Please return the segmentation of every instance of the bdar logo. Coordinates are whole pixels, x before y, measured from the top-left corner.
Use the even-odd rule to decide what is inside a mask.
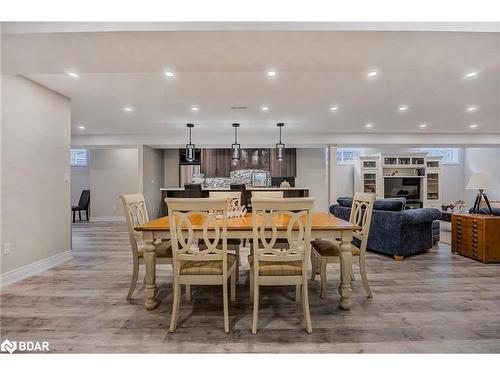
[[[17,344],[18,343],[14,342],[9,341],[11,340],[5,339],[0,346],[0,351],[3,352],[9,352],[11,355],[17,348]]]

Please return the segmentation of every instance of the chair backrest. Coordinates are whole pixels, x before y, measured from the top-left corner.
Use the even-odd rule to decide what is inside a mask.
[[[237,191],[210,191],[209,194],[209,198],[214,199],[225,199],[228,205],[228,209],[235,205],[239,207],[241,207],[241,192]]]
[[[208,261],[221,260],[223,263],[223,274],[225,275],[227,271],[227,199],[187,198],[166,198],[165,201],[168,207],[169,228],[170,228],[173,257],[174,267],[174,271],[178,276],[181,261]],[[200,237],[203,247],[193,246],[193,239]]]
[[[253,190],[252,193],[252,203],[254,198],[259,199],[265,198],[269,198],[274,199],[283,198],[283,191],[257,191]]]
[[[88,208],[90,201],[90,190],[83,190],[80,197],[78,205],[80,207]]]
[[[364,252],[366,249],[368,238],[372,215],[375,198],[375,194],[365,193],[355,193],[352,204],[350,216],[349,221],[361,227],[361,229],[353,232],[353,237],[361,241],[360,250]]]
[[[134,230],[135,227],[143,224],[149,221],[145,200],[143,194],[137,193],[139,194],[133,194],[121,195],[120,198],[122,201],[124,207],[124,211],[128,227],[129,237],[131,244],[132,248],[132,252],[134,257],[138,255],[138,248],[137,241],[141,239],[141,233]]]
[[[261,199],[253,197],[252,200],[253,212],[252,217],[254,252],[254,266],[258,271],[259,261],[302,261],[304,275],[307,271],[307,263],[310,251],[310,244],[312,213],[314,202],[314,198],[301,198],[275,199],[265,198]],[[286,248],[275,248],[274,246],[278,238],[286,238],[289,246]]]
[[[240,199],[241,206],[245,206],[248,207],[246,185],[242,183],[240,184],[230,184],[230,189],[233,190],[240,191],[241,193],[241,201]]]
[[[185,193],[185,198],[201,198],[202,196],[202,186],[201,184],[187,183],[185,185],[184,183]]]

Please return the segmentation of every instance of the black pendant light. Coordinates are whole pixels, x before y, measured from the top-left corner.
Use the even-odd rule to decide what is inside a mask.
[[[189,144],[186,144],[186,157],[187,161],[193,161],[195,157],[195,146],[191,141],[191,130],[194,126],[194,124],[188,124],[186,125],[189,129]]]
[[[280,161],[284,159],[284,153],[285,145],[286,144],[282,143],[282,127],[284,127],[284,123],[278,123],[277,126],[279,129],[279,143],[276,144],[276,160]]]
[[[239,123],[233,123],[232,125],[235,130],[235,139],[233,144],[232,145],[232,160],[235,161],[239,161],[241,156],[241,150],[240,145],[237,141],[237,130],[240,125]]]

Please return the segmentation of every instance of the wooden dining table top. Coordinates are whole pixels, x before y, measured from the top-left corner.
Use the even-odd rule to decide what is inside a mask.
[[[312,216],[311,230],[359,230],[360,227],[326,212],[313,212]],[[147,222],[142,225],[135,227],[135,231],[162,231],[169,230],[169,224],[168,215],[160,218]],[[245,217],[235,218],[228,218],[227,230],[252,230],[252,213],[246,213]],[[277,215],[274,219],[278,229],[282,229],[286,230],[288,225],[289,219],[289,215]],[[192,224],[195,228],[199,225],[201,229],[202,215],[193,215],[189,218]]]

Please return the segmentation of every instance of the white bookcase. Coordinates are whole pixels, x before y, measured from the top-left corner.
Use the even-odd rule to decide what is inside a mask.
[[[356,192],[367,192],[376,194],[377,199],[382,199],[386,196],[385,188],[386,184],[385,179],[406,177],[410,178],[419,179],[420,195],[414,202],[409,204],[414,207],[428,207],[441,208],[441,161],[442,157],[435,157],[427,156],[427,153],[400,153],[396,154],[377,154],[369,156],[361,156],[359,161],[356,165],[355,172],[356,174],[354,187]]]

